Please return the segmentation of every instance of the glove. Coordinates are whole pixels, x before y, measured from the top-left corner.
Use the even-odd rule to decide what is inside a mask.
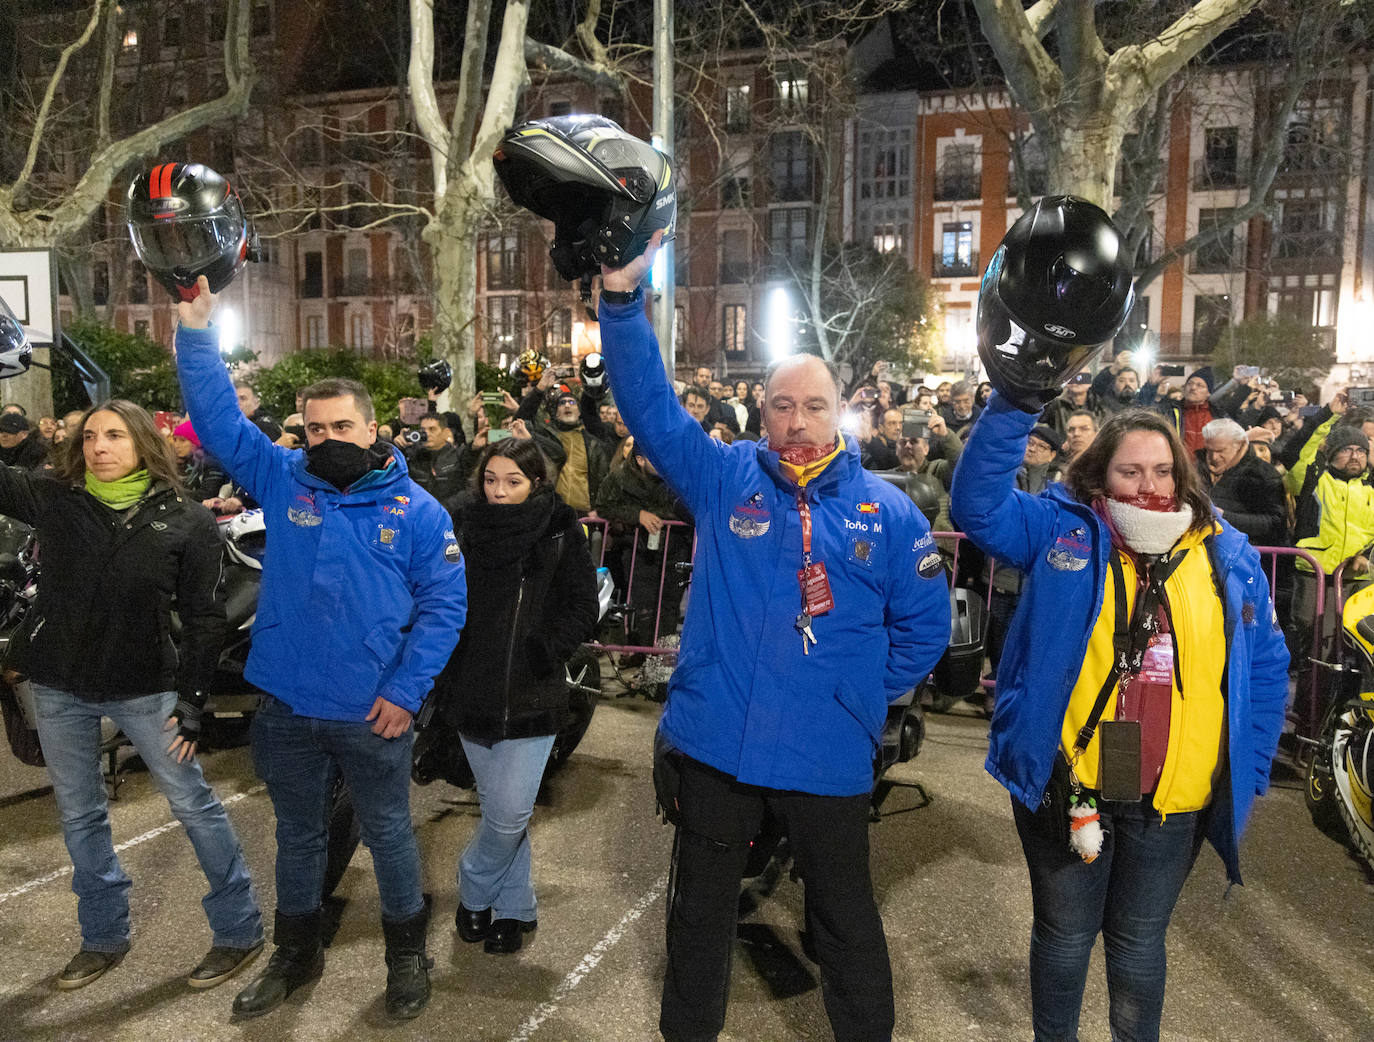
[[[206,693],[200,691],[179,697],[171,716],[179,722],[177,734],[185,743],[197,743],[200,739],[203,711],[206,700]]]

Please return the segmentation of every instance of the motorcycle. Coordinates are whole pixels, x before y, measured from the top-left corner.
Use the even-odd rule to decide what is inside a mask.
[[[1351,663],[1326,663],[1333,673],[1333,695],[1315,739],[1306,740],[1314,747],[1307,774],[1306,804],[1317,828],[1348,848],[1370,875],[1374,877],[1374,586],[1355,592],[1345,603],[1341,622],[1348,646],[1355,651]]]

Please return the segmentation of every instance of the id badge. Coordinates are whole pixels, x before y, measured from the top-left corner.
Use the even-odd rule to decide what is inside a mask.
[[[1134,802],[1141,800],[1141,723],[1136,720],[1103,721],[1099,725],[1099,777],[1102,798],[1109,801]]]
[[[824,563],[814,562],[797,572],[806,613],[814,617],[824,614],[834,608],[834,602]]]

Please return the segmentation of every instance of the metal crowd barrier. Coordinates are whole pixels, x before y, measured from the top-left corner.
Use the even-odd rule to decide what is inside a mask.
[[[680,541],[687,536],[678,530],[692,528],[687,522],[665,520],[660,534],[660,545],[652,551],[645,547],[645,552],[662,552],[654,604],[655,621],[651,646],[620,643],[589,642],[587,646],[599,651],[627,654],[661,655],[676,654],[679,648],[658,646],[663,614],[663,597],[669,581],[668,573],[672,540],[675,534]],[[636,566],[642,542],[647,543],[648,535],[640,525],[636,524],[633,530],[633,540],[625,577],[625,589],[621,591],[626,614],[623,623],[623,631],[628,639],[631,614],[642,607],[636,600],[635,580]],[[604,566],[608,551],[619,552],[629,532],[616,535],[611,532],[609,520],[584,516],[581,521],[588,531],[589,539],[599,546],[595,555],[598,568]],[[693,557],[695,552],[695,540],[693,536]]]

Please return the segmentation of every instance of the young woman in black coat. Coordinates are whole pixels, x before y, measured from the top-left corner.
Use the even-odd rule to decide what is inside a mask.
[[[546,461],[532,439],[511,438],[486,446],[478,459],[471,492],[450,505],[467,572],[468,614],[460,641],[433,692],[443,724],[458,732],[476,781],[482,821],[459,860],[457,930],[464,942],[484,941],[487,953],[515,952],[537,924],[528,824],[548,756],[569,707],[563,664],[579,644],[592,635],[597,615],[595,571],[577,514],[554,493]]]

